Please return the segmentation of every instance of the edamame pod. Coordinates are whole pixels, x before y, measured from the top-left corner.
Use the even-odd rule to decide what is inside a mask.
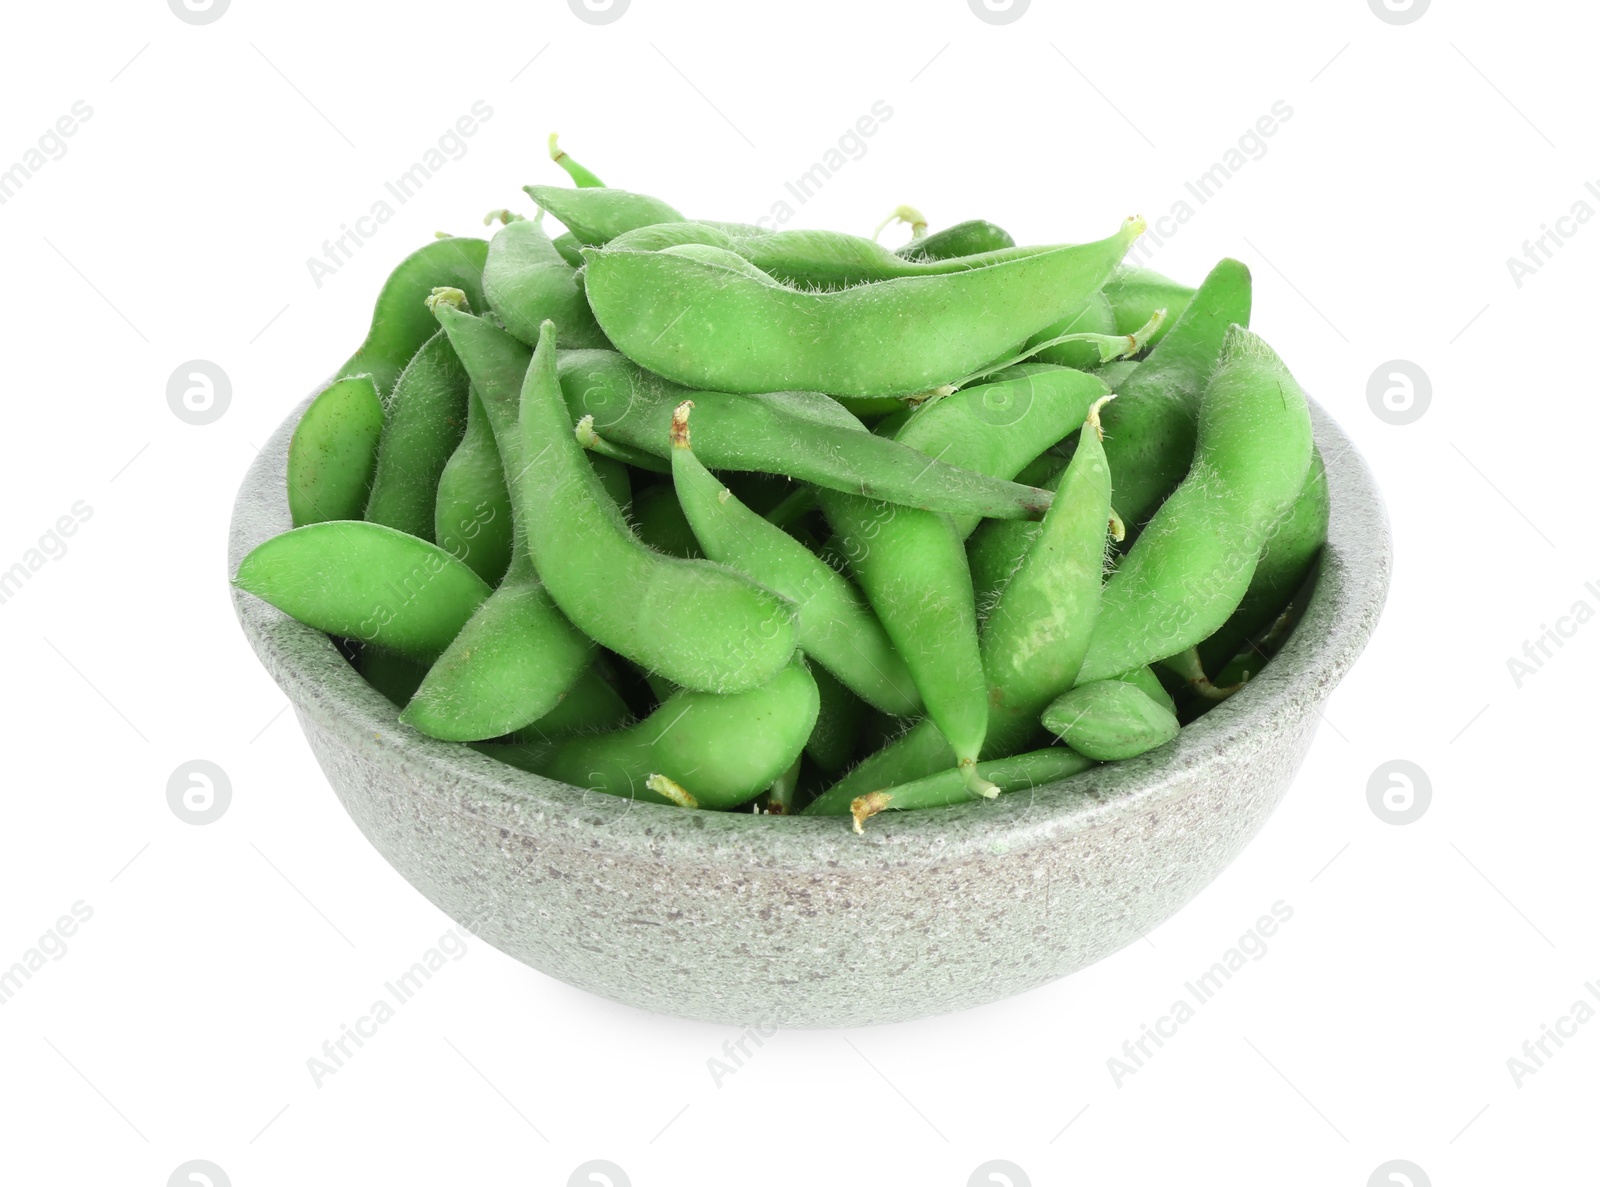
[[[995,381],[967,389],[922,406],[894,433],[895,441],[955,466],[997,478],[1011,479],[1042,452],[1082,426],[1091,406],[1109,391],[1102,380],[1078,370],[1043,365],[1014,369]],[[980,522],[979,516],[958,515],[951,517],[964,539]]]
[[[786,532],[749,510],[702,465],[691,448],[689,411],[694,405],[686,400],[673,414],[673,475],[681,510],[708,558],[731,567],[792,600],[799,609],[798,643],[816,662],[837,675],[857,695],[893,715],[908,715],[920,710],[921,702],[911,676],[883,628],[848,581]]]
[[[412,356],[439,330],[425,302],[435,288],[461,289],[474,309],[485,308],[482,275],[488,252],[487,240],[450,237],[431,242],[403,260],[386,282],[377,300],[368,334],[360,348],[337,373],[338,379],[363,373],[371,375],[380,395],[387,396]]]
[[[1116,335],[1117,321],[1110,303],[1102,292],[1095,294],[1077,311],[1033,335],[1026,345],[1032,347],[1067,335],[1086,334]],[[1100,351],[1091,341],[1070,341],[1047,346],[1037,351],[1032,357],[1039,362],[1077,368],[1096,367],[1101,361]]]
[[[505,580],[472,616],[431,668],[399,719],[428,736],[455,741],[475,741],[498,737],[538,721],[556,708],[593,658],[594,647],[566,622],[535,578],[524,576],[516,564]]]
[[[1038,537],[1002,590],[994,610],[986,617],[981,640],[990,704],[988,757],[999,757],[1022,747],[1034,732],[1039,713],[1052,698],[1072,687],[1087,652],[1100,608],[1101,584],[1112,496],[1110,473],[1106,464],[1099,415],[1109,396],[1092,406],[1082,427],[1078,447],[1059,484],[1056,502],[1044,520]]]
[[[468,378],[442,330],[424,344],[398,378],[388,403],[370,495],[366,505],[365,519],[433,541],[435,529],[438,483],[444,469],[463,438],[468,415]]]
[[[483,289],[488,305],[511,334],[531,347],[537,340],[539,326],[546,317],[555,321],[565,343],[571,347],[602,348],[609,345],[594,320],[578,282],[576,269],[564,260],[542,228],[532,220],[518,219],[501,228],[490,243],[483,273]]]
[[[1158,309],[1166,309],[1166,321],[1150,341],[1153,346],[1182,316],[1195,296],[1196,290],[1149,269],[1134,267],[1124,267],[1117,270],[1101,290],[1114,315],[1114,329],[1109,332],[1121,335],[1133,334],[1148,322]]]
[[[1148,682],[1160,686],[1146,667],[1137,671],[1147,679],[1113,678],[1078,685],[1051,703],[1043,714],[1043,725],[1074,750],[1097,761],[1116,761],[1131,758],[1171,741],[1179,733],[1179,722],[1163,689],[1161,700],[1149,695]]]
[[[601,245],[627,231],[655,224],[687,221],[676,210],[655,198],[614,188],[592,187],[574,189],[530,185],[523,188],[538,205],[559,220],[581,245]]]
[[[1312,463],[1303,489],[1291,507],[1272,528],[1243,601],[1222,628],[1198,647],[1203,670],[1216,675],[1277,619],[1310,572],[1326,539],[1329,517],[1329,492],[1325,468],[1320,454],[1313,450]],[[1266,658],[1252,652],[1247,670],[1256,673]]]
[[[970,573],[960,535],[948,516],[822,490],[818,499],[869,602],[905,664],[927,710],[974,790],[983,795],[995,792],[975,776],[974,767],[981,752],[987,726],[986,688],[980,655]]]
[[[577,681],[548,713],[533,723],[511,733],[508,737],[511,742],[539,743],[579,733],[599,733],[618,729],[629,723],[632,713],[618,691],[594,666],[582,673]]]
[[[981,756],[988,759],[1004,758],[1025,746],[1037,731],[1039,714],[1052,698],[1071,688],[1091,639],[1098,609],[1111,494],[1098,417],[1104,398],[1089,410],[1077,449],[1060,482],[1057,497],[1034,542],[1007,581],[992,612],[986,618],[980,640],[987,713]],[[915,781],[950,765],[954,754],[933,720],[925,720],[841,780],[824,798],[838,811],[856,796],[893,784]]]
[[[364,680],[398,708],[403,708],[420,685],[428,670],[427,665],[399,654],[374,647],[363,647],[355,665]]]
[[[960,272],[1052,251],[1050,247],[1017,247],[1012,243],[970,254],[909,256],[887,249],[872,239],[824,230],[765,231],[757,228],[753,234],[732,234],[718,226],[702,222],[657,223],[628,231],[605,244],[611,250],[665,251],[675,249],[687,258],[718,262],[719,256],[703,254],[698,248],[713,248],[736,254],[757,271],[750,273],[756,280],[819,289],[839,289],[900,277],[942,275]]]
[[[687,559],[705,556],[672,484],[660,483],[645,487],[633,502],[631,518],[640,540],[657,551]],[[728,563],[718,557],[712,557],[720,563]]]
[[[335,381],[311,402],[295,428],[288,451],[287,487],[291,521],[295,527],[333,520],[360,520],[369,497],[383,425],[383,407],[376,388],[370,376],[359,376]]]
[[[910,810],[947,806],[979,799],[964,783],[957,771],[946,769],[910,782],[840,800],[833,789],[804,809],[806,815],[852,815],[856,833],[861,833],[866,820],[885,810]],[[1094,761],[1065,747],[1052,747],[978,764],[979,775],[1006,793],[1026,791],[1071,777],[1097,765]]]
[[[525,475],[518,500],[534,563],[556,603],[589,637],[683,687],[707,692],[734,693],[766,684],[789,660],[796,646],[795,604],[728,568],[701,560],[686,560],[654,552],[640,542],[604,490],[572,432],[572,421],[557,378],[554,324],[546,323],[523,386],[521,422]]]
[[[1308,407],[1303,391],[1273,350],[1242,326],[1229,329],[1218,368],[1207,386],[1201,404],[1198,443],[1190,473],[1156,513],[1104,588],[1101,613],[1079,679],[1083,682],[1106,679],[1186,650],[1216,632],[1238,607],[1250,583],[1271,528],[1299,495],[1309,470],[1313,448]]]
[[[361,521],[331,521],[299,527],[263,542],[242,560],[233,584],[277,607],[301,622],[332,635],[359,640],[417,660],[430,661],[441,653],[488,597],[491,589],[471,569],[436,545],[395,529]]]
[[[1086,245],[1062,247],[942,276],[902,277],[832,292],[810,292],[762,282],[664,252],[586,250],[586,292],[599,324],[617,348],[637,363],[678,383],[717,390],[750,393],[803,389],[861,398],[921,392],[970,374],[1083,304],[1103,283],[1144,225],[1134,218],[1112,237]]]
[[[497,586],[509,567],[512,544],[511,503],[491,425],[477,392],[469,388],[467,425],[464,436],[440,475],[436,498],[434,539],[492,586]]]
[[[479,746],[483,752],[538,774],[599,792],[658,803],[726,810],[744,804],[769,788],[799,759],[819,712],[816,685],[803,662],[796,657],[765,685],[740,693],[725,695],[678,691],[640,724],[605,734],[579,736],[540,746]],[[659,775],[670,781],[668,789],[688,793],[688,801],[668,797],[653,789]]]
[[[962,222],[913,240],[896,250],[896,254],[909,261],[936,261],[969,256],[1015,247],[1015,240],[1004,229],[991,222],[979,219]]]
[[[613,351],[563,351],[559,365],[563,391],[573,420],[592,415],[594,429],[604,437],[664,458],[670,457],[672,411],[687,398],[701,410],[695,453],[711,469],[778,474],[865,497],[931,510],[1003,518],[1035,518],[1050,504],[1047,492],[961,469],[865,431],[847,411],[817,393],[785,392],[753,398],[720,392],[689,392],[648,373]]]
[[[1249,325],[1252,286],[1248,267],[1237,261],[1225,258],[1208,275],[1182,317],[1146,360],[1118,386],[1119,398],[1106,412],[1107,458],[1111,468],[1116,507],[1130,528],[1142,525],[1186,473],[1193,457],[1200,395],[1215,366],[1230,324]]]
[[[819,664],[811,669],[819,694],[819,710],[817,720],[805,747],[805,752],[822,771],[829,775],[836,775],[848,766],[855,752],[868,711],[861,701]]]
[[[511,500],[512,558],[504,579],[435,664],[400,720],[424,732],[452,740],[474,740],[496,737],[534,722],[551,712],[594,659],[594,645],[562,615],[540,582],[528,551],[523,490],[526,481],[519,421],[521,382],[527,367],[528,349],[504,332],[442,300],[435,302],[435,312],[473,381],[494,434]]]

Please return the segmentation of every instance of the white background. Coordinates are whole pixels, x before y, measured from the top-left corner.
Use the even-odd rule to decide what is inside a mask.
[[[1032,1182],[1364,1185],[1380,1163],[1406,1158],[1444,1185],[1593,1182],[1600,1020],[1583,1027],[1519,1088],[1505,1062],[1600,980],[1593,908],[1597,625],[1588,623],[1518,689],[1506,661],[1581,599],[1600,611],[1600,553],[1593,524],[1597,398],[1593,346],[1600,225],[1589,223],[1519,288],[1505,262],[1596,185],[1591,6],[1438,1],[1414,24],[1383,22],[1364,1],[1107,4],[1040,1],[1009,26],[980,22],[965,1],[776,4],[643,0],[606,27],[581,22],[562,0],[469,0],[455,5],[236,0],[214,24],[185,24],[161,1],[8,5],[0,101],[0,169],[19,159],[79,99],[94,115],[0,210],[5,375],[0,568],[8,567],[80,499],[93,515],[1,610],[9,810],[0,849],[0,967],[18,959],[79,900],[94,914],[0,1012],[0,1181],[161,1186],[188,1159],[210,1159],[236,1184],[565,1183],[581,1162],[609,1159],[635,1184],[965,1184],[981,1162],[1008,1159]],[[1058,984],[966,1014],[862,1031],[782,1033],[718,1087],[706,1066],[734,1031],[647,1015],[557,984],[476,941],[336,1076],[315,1087],[305,1062],[443,934],[449,922],[385,865],[345,816],[232,618],[223,556],[231,498],[259,443],[361,337],[376,289],[394,263],[438,229],[470,234],[489,207],[529,208],[521,184],[565,181],[542,154],[550,130],[605,178],[710,218],[753,220],[880,99],[894,116],[791,222],[867,233],[898,202],[918,204],[937,225],[982,215],[1031,242],[1101,238],[1128,213],[1162,214],[1279,99],[1294,115],[1150,262],[1193,284],[1223,254],[1245,259],[1257,275],[1256,325],[1360,444],[1387,495],[1397,541],[1396,585],[1371,650],[1327,705],[1327,722],[1289,797],[1243,857],[1150,939]],[[1105,1063],[1279,899],[1295,912],[1270,947],[1120,1088]],[[494,117],[348,265],[317,288],[305,265],[481,98]],[[196,757],[225,769],[234,800],[217,823],[195,828],[167,807],[168,776]],[[1368,377],[1390,359],[1414,361],[1432,380],[1432,404],[1414,424],[1387,424],[1368,407]],[[168,376],[197,357],[225,369],[233,401],[215,424],[190,426],[167,407]],[[1368,806],[1368,778],[1396,757],[1425,769],[1434,799],[1416,824],[1387,824]]]

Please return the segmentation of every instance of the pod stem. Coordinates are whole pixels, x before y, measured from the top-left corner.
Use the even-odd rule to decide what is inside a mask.
[[[1086,425],[1093,427],[1097,440],[1104,441],[1105,436],[1100,416],[1101,409],[1108,403],[1117,398],[1117,393],[1109,393],[1092,404],[1087,414]]]
[[[496,221],[508,225],[515,221],[526,221],[526,216],[512,211],[507,208],[488,211],[483,218],[483,225],[492,226]]]
[[[672,415],[670,431],[670,442],[673,449],[692,450],[689,426],[689,414],[695,406],[693,400],[685,400],[676,406]]]
[[[1248,679],[1237,684],[1223,688],[1213,684],[1205,672],[1197,647],[1193,647],[1164,661],[1164,665],[1187,681],[1192,690],[1203,699],[1213,702],[1225,701],[1244,686]]]
[[[447,287],[435,287],[425,301],[426,307],[434,313],[442,306],[448,306],[471,314],[469,302],[466,293],[459,288]]]
[[[979,774],[975,760],[968,758],[960,759],[959,765],[966,788],[974,794],[986,799],[995,799],[1000,793],[1000,787]]]
[[[875,229],[872,237],[875,242],[885,229],[893,223],[910,224],[913,242],[926,237],[928,230],[928,223],[924,215],[914,207],[903,204],[894,209]]]
[[[574,159],[559,146],[557,133],[552,132],[548,138],[547,146],[550,158],[567,172],[578,188],[605,188],[605,184],[598,176]]]
[[[694,809],[699,807],[698,801],[686,789],[666,775],[654,772],[646,779],[646,786],[649,790],[666,798],[679,807]]]
[[[670,465],[653,455],[632,447],[608,441],[597,434],[594,428],[594,417],[587,414],[574,425],[574,437],[584,449],[633,467],[663,474],[670,473]]]
[[[876,791],[857,797],[851,801],[850,812],[853,819],[853,831],[858,835],[863,835],[865,821],[888,808],[891,802],[891,796],[883,791]]]

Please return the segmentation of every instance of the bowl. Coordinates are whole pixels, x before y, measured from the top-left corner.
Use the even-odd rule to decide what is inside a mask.
[[[1216,878],[1260,829],[1293,780],[1320,722],[1319,708],[1362,651],[1380,615],[1391,571],[1390,535],[1381,496],[1354,446],[1320,407],[1312,406],[1316,439],[1327,465],[1333,511],[1319,581],[1303,619],[1278,654],[1248,686],[1156,751],[1024,793],[938,810],[879,815],[859,837],[846,820],[689,811],[616,798],[522,773],[463,746],[430,739],[399,723],[395,706],[365,683],[325,635],[234,589],[236,615],[260,660],[292,703],[311,748],[348,814],[390,865],[445,913],[514,958],[569,984],[646,1010],[739,1026],[834,1027],[884,1023],[964,1009],[1036,988],[1106,957],[1164,922]],[[287,447],[303,403],[258,454],[239,491],[231,525],[229,574],[251,548],[291,526],[285,490]]]

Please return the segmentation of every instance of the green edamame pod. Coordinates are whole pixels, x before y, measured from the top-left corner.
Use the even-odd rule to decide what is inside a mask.
[[[1186,311],[1148,358],[1118,386],[1119,398],[1106,412],[1107,458],[1112,470],[1115,505],[1130,528],[1143,524],[1186,473],[1193,457],[1200,394],[1215,367],[1229,325],[1248,325],[1252,290],[1249,268],[1237,261],[1225,258],[1209,273]]]
[[[1041,329],[1080,307],[1104,282],[1144,224],[1131,219],[1116,235],[1092,244],[1062,247],[944,275],[902,277],[830,292],[810,292],[752,279],[666,252],[586,250],[586,292],[598,322],[616,347],[637,363],[676,382],[721,391],[752,393],[805,389],[858,398],[922,392],[969,375]]]
[[[1113,391],[1119,390],[1121,386],[1140,366],[1140,361],[1132,359],[1124,359],[1101,364],[1093,368],[1093,373],[1105,383]]]
[[[654,224],[686,221],[682,215],[665,203],[648,196],[614,188],[595,187],[574,189],[530,185],[523,188],[538,205],[559,220],[581,245],[601,245],[625,232]]]
[[[1140,690],[1154,702],[1168,711],[1176,714],[1176,703],[1152,668],[1147,666],[1134,669],[1120,675],[1117,679]]]
[[[296,427],[288,450],[287,475],[288,500],[293,526],[298,527],[326,521],[361,519],[369,496],[384,419],[381,400],[370,376],[360,376],[335,381],[311,402]]]
[[[575,160],[559,146],[557,133],[550,133],[548,140],[548,149],[551,159],[568,173],[575,185],[581,188],[591,188],[604,187],[605,183],[595,174]]]
[[[530,346],[536,343],[539,325],[547,318],[555,321],[568,347],[602,348],[608,345],[593,318],[578,282],[576,270],[563,258],[541,227],[532,220],[520,219],[507,224],[491,239],[483,272],[483,289],[488,305],[511,334]]]
[[[896,254],[909,261],[934,261],[971,256],[1017,246],[1012,236],[994,223],[979,219],[962,222],[913,240],[896,250]]]
[[[522,377],[527,368],[528,349],[505,332],[445,301],[437,301],[434,311],[472,380],[494,434],[511,500],[512,558],[504,579],[433,667],[400,720],[434,737],[465,741],[497,737],[533,723],[551,712],[594,660],[594,646],[562,614],[540,582],[529,554],[523,495],[526,479],[518,417]]]
[[[429,736],[454,741],[477,741],[501,736],[537,721],[554,710],[593,658],[594,648],[562,618],[537,580],[520,575],[524,566],[514,565],[511,573],[475,613],[435,663],[399,719]]]
[[[1057,497],[1034,542],[1007,581],[981,633],[981,656],[986,685],[987,716],[981,756],[988,759],[1004,758],[1025,746],[1037,731],[1039,714],[1051,699],[1072,686],[1092,636],[1100,598],[1102,564],[1108,528],[1111,492],[1100,432],[1099,412],[1104,398],[1089,410],[1077,449],[1060,482]],[[839,811],[855,797],[894,783],[912,782],[950,765],[954,754],[934,722],[928,719],[855,769],[822,797],[829,804],[818,812]]]
[[[659,552],[687,559],[705,556],[672,484],[659,483],[644,488],[633,501],[632,518],[639,540]]]
[[[1117,270],[1101,290],[1114,315],[1114,329],[1108,332],[1124,335],[1132,334],[1147,323],[1158,309],[1166,309],[1166,321],[1150,341],[1152,347],[1180,319],[1195,296],[1196,290],[1149,269],[1134,267],[1125,267]]]
[[[434,541],[438,484],[443,471],[464,436],[468,413],[468,379],[445,334],[441,330],[423,345],[400,376],[389,399],[365,519]]]
[[[592,666],[582,674],[577,681],[548,713],[534,722],[508,735],[509,741],[516,743],[540,743],[575,734],[604,732],[619,729],[630,722],[632,713],[616,688]]]
[[[689,413],[692,403],[686,401],[675,411],[673,425],[673,476],[681,511],[707,555],[792,600],[799,607],[799,645],[812,659],[838,676],[857,695],[891,714],[906,715],[919,711],[921,702],[910,674],[881,625],[849,582],[786,532],[749,510],[702,465],[691,448]],[[703,421],[696,417],[696,434]]]
[[[1049,247],[1017,248],[1012,244],[975,254],[906,256],[889,250],[871,239],[825,230],[766,231],[755,227],[752,233],[731,233],[720,226],[702,222],[657,223],[629,231],[610,240],[605,246],[614,250],[663,251],[678,248],[690,248],[677,254],[714,263],[730,263],[717,255],[703,253],[697,249],[714,248],[740,255],[755,271],[746,273],[758,280],[819,289],[838,289],[900,277],[942,275],[970,270],[1049,251]]]
[[[817,720],[805,747],[805,752],[824,773],[835,776],[848,766],[856,750],[866,718],[871,714],[866,705],[819,664],[811,669],[819,693],[819,710]]]
[[[1184,651],[1216,632],[1238,607],[1250,583],[1271,528],[1301,493],[1313,452],[1308,406],[1301,388],[1272,349],[1242,326],[1228,331],[1219,365],[1203,393],[1195,458],[1186,478],[1156,513],[1104,588],[1101,614],[1079,679],[1084,682],[1106,679]]]
[[[480,397],[469,387],[467,425],[464,436],[439,477],[436,502],[434,540],[452,554],[463,561],[492,586],[498,585],[509,565],[512,541],[511,505],[494,436]]]
[[[232,583],[306,624],[331,635],[358,640],[419,660],[430,661],[442,652],[491,593],[488,586],[467,566],[433,543],[382,525],[357,521],[329,521],[296,528],[263,542],[244,558]]]
[[[973,801],[978,798],[964,783],[958,772],[947,769],[916,780],[839,801],[832,790],[803,810],[806,815],[852,815],[856,833],[863,833],[866,820],[885,810],[912,810],[945,806]],[[1065,747],[1052,747],[1001,759],[988,761],[978,764],[978,775],[1006,793],[1027,791],[1071,777],[1095,766],[1095,762]]]
[[[591,638],[683,687],[708,692],[734,693],[764,685],[788,662],[797,645],[795,604],[728,568],[701,560],[686,560],[654,552],[639,541],[604,490],[572,432],[572,421],[558,381],[553,324],[547,322],[523,386],[521,425],[526,472],[519,503],[534,563],[556,603]]]
[[[1043,713],[1043,725],[1074,750],[1097,761],[1115,761],[1135,757],[1174,739],[1179,731],[1179,722],[1163,690],[1164,705],[1137,682],[1125,678],[1112,678],[1078,685],[1052,702]],[[1138,671],[1154,680],[1147,668]]]
[[[1015,520],[984,520],[968,539],[968,556],[973,578],[975,598],[981,623],[992,610],[1004,585],[1017,570],[1040,533],[1041,523],[1037,521]],[[1018,480],[1054,492],[1069,461],[1068,457],[1047,450],[1017,474]]]
[[[570,231],[557,236],[552,239],[552,245],[561,259],[574,269],[583,268],[584,262],[581,252],[583,245]]]
[[[364,647],[355,665],[364,680],[398,708],[403,708],[421,683],[427,672],[427,665],[402,655],[373,647]]]
[[[1103,293],[1093,294],[1080,309],[1033,335],[1026,344],[1029,348],[1067,335],[1086,334],[1116,335],[1117,325],[1113,309]],[[1031,356],[1039,362],[1077,368],[1092,368],[1101,363],[1100,351],[1092,341],[1071,341],[1045,347]]]
[[[970,574],[961,537],[948,516],[821,489],[818,499],[868,600],[909,671],[926,709],[965,775],[979,794],[995,794],[973,772],[984,743],[988,715]]]
[[[633,509],[632,481],[629,471],[629,466],[620,461],[591,452],[589,456],[590,463],[606,492],[625,514]]]
[[[988,757],[1000,757],[1024,745],[1035,731],[1039,713],[1052,698],[1072,687],[1087,652],[1100,608],[1101,583],[1113,491],[1101,434],[1100,410],[1109,397],[1089,409],[1076,450],[1058,486],[1056,501],[1042,524],[1040,534],[1002,590],[994,610],[986,618],[981,639],[990,703]]]
[[[1249,587],[1237,610],[1218,632],[1200,644],[1199,657],[1205,672],[1217,673],[1246,648],[1250,641],[1273,624],[1307,577],[1326,539],[1329,517],[1329,492],[1325,468],[1320,454],[1313,450],[1312,463],[1301,492],[1287,512],[1273,525]],[[1255,673],[1266,657],[1251,655],[1255,662],[1246,669]]]
[[[381,395],[387,396],[410,359],[439,329],[425,302],[436,287],[463,290],[472,309],[485,309],[482,276],[489,245],[482,239],[450,237],[427,244],[403,260],[387,280],[377,300],[368,335],[356,353],[339,370],[337,378],[369,373]]]
[[[1083,372],[1061,367],[1037,365],[1015,369],[1015,378],[1004,377],[924,405],[895,432],[894,440],[955,466],[998,478],[1011,479],[1042,452],[1082,426],[1091,406],[1109,391],[1102,380]],[[977,515],[952,516],[963,539],[980,523]]]
[[[674,408],[686,399],[694,401],[701,414],[696,434],[696,454],[711,469],[779,474],[833,489],[929,510],[1007,518],[1028,518],[1041,514],[1051,501],[1048,493],[956,467],[870,433],[838,404],[814,393],[786,392],[753,398],[721,392],[691,392],[662,380],[611,351],[563,351],[558,362],[562,386],[573,420],[592,415],[594,429],[607,438],[663,458],[671,456],[671,425]]]
[[[765,685],[729,696],[680,690],[640,724],[606,734],[578,736],[542,746],[479,746],[484,753],[547,777],[616,796],[679,806],[724,809],[740,806],[770,788],[798,759],[815,724],[818,708],[817,686],[801,660],[795,658]]]
[[[721,230],[702,222],[674,222],[654,224],[629,231],[610,240],[608,246],[617,249],[656,251],[678,246],[693,245],[711,246],[731,251],[736,250],[734,237]]]

